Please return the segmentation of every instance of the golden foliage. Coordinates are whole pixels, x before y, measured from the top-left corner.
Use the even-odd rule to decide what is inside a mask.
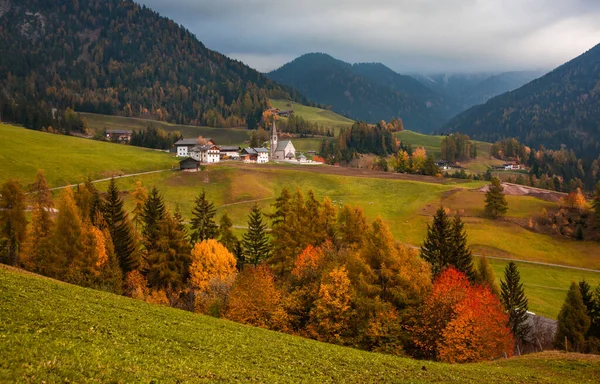
[[[190,270],[190,280],[192,287],[205,292],[209,291],[209,282],[214,279],[223,281],[226,280],[236,273],[236,261],[235,257],[227,248],[217,241],[213,239],[205,240],[200,243],[196,243],[191,253],[192,259]]]

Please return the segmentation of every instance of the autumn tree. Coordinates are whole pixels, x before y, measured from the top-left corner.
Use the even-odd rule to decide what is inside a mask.
[[[424,147],[419,147],[414,150],[410,159],[410,170],[414,173],[423,172],[427,158],[426,151]]]
[[[491,182],[488,192],[486,192],[485,201],[485,213],[489,216],[495,218],[503,215],[507,212],[508,208],[508,204],[505,197],[503,192],[504,188],[501,184],[499,179],[494,177]]]
[[[488,288],[492,293],[498,297],[500,297],[500,288],[496,282],[495,275],[486,256],[481,256],[478,261],[475,281],[479,284]]]
[[[189,281],[191,286],[196,292],[195,304],[194,306],[196,311],[215,315],[219,315],[222,308],[225,302],[227,294],[234,280],[235,275],[237,271],[235,257],[225,246],[213,239],[209,239],[195,244],[191,252],[190,278]]]
[[[568,208],[582,210],[586,207],[586,200],[580,188],[578,188],[574,191],[571,191],[563,200],[564,203]]]
[[[22,262],[27,269],[37,272],[41,272],[40,268],[50,251],[50,245],[49,241],[53,223],[50,212],[53,207],[53,203],[48,183],[42,170],[38,170],[35,180],[29,187],[29,197],[32,207],[31,218],[31,222],[26,240],[22,248],[22,254],[21,258]]]
[[[135,225],[136,230],[142,226],[143,220],[143,213],[145,204],[148,197],[148,193],[147,189],[143,186],[141,181],[137,181],[136,186],[134,190],[131,194],[132,195],[134,207],[132,212],[133,214],[133,221]]]
[[[274,277],[268,266],[264,265],[260,265],[256,267],[250,265],[245,267],[235,280],[228,297],[224,317],[230,320],[258,327],[282,331],[288,330],[288,317],[283,306],[281,294],[275,285]]]
[[[590,325],[590,319],[587,314],[587,310],[583,302],[579,287],[574,281],[571,285],[557,318],[558,321],[557,330],[554,341],[554,346],[557,348],[579,352],[584,350],[585,345],[585,336]]]
[[[269,256],[270,249],[266,223],[263,222],[262,212],[256,203],[254,204],[251,210],[248,221],[248,231],[243,235],[242,239],[245,261],[256,266],[263,260]]]
[[[528,310],[528,300],[525,294],[523,285],[521,282],[519,272],[515,263],[511,261],[505,268],[504,278],[501,282],[501,294],[500,298],[505,310],[508,312],[508,325],[511,330],[516,341],[519,344],[527,342],[529,334],[531,330],[531,326],[528,321],[529,316],[527,312]]]
[[[218,227],[214,219],[216,212],[214,204],[207,199],[205,190],[202,191],[195,200],[192,211],[191,230],[192,230],[191,237],[192,244],[205,240],[217,238],[217,233]]]
[[[121,269],[125,274],[139,267],[139,261],[134,253],[135,249],[134,237],[132,233],[132,228],[127,213],[124,208],[115,179],[111,178],[104,201],[102,205],[103,216],[108,228]]]
[[[345,334],[349,331],[352,314],[352,304],[353,296],[351,288],[351,284],[346,268],[342,267],[333,269],[324,279],[320,286],[318,297],[313,308],[310,313],[310,320],[309,331],[319,340],[339,344],[343,343]]]
[[[19,254],[21,245],[25,239],[27,232],[27,222],[25,214],[26,202],[26,196],[21,184],[14,180],[9,180],[4,183],[0,189],[0,262],[11,265],[17,265],[19,262]]]

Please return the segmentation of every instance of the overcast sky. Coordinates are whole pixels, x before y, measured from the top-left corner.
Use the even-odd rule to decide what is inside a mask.
[[[573,58],[600,43],[600,0],[294,0],[136,0],[183,25],[195,34],[207,47],[242,61],[263,72],[275,69],[302,54],[312,52],[324,52],[348,62],[381,62],[401,73],[475,72],[532,69],[551,69]]]

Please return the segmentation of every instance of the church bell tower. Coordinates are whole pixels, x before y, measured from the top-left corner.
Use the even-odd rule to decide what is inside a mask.
[[[277,148],[278,142],[278,136],[277,129],[274,120],[272,126],[271,130],[270,147],[271,159],[275,159],[275,153]]]

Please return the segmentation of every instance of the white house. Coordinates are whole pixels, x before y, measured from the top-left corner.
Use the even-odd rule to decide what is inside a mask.
[[[180,140],[175,143],[176,153],[176,157],[191,157],[190,150],[194,147],[200,145],[210,144],[215,145],[214,141],[209,138],[206,139],[202,138],[191,138],[185,139],[185,138]]]
[[[194,146],[189,152],[191,158],[199,161],[203,163],[218,163],[220,160],[220,153],[221,151],[219,147],[213,144],[207,144],[202,146],[198,145]]]
[[[249,163],[267,163],[269,160],[269,150],[265,148],[249,148],[251,147],[242,149],[241,156],[244,162]]]
[[[234,159],[238,160],[240,158],[240,154],[239,153],[241,148],[237,146],[220,146],[220,153],[221,159],[227,158],[228,159]]]

